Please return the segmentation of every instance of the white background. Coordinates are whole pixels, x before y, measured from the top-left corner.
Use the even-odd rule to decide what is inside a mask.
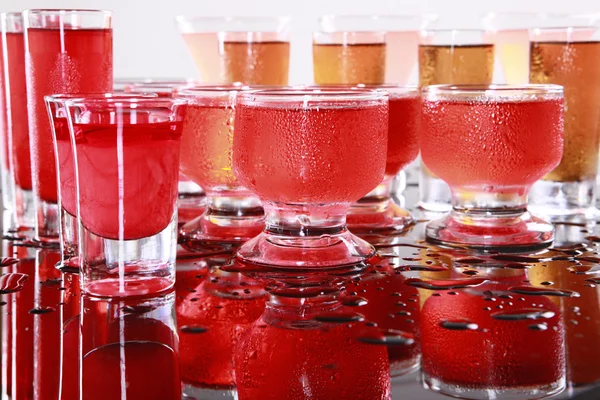
[[[292,17],[292,46],[290,83],[307,83],[312,81],[311,31],[316,28],[318,16],[325,14],[405,14],[434,13],[440,16],[440,26],[447,28],[473,27],[483,13],[491,11],[600,12],[600,1],[595,0],[294,0],[96,0],[0,0],[0,11],[18,11],[28,8],[97,8],[113,10],[115,76],[123,78],[159,77],[196,77],[196,70],[174,21],[176,15],[226,16],[285,15]]]

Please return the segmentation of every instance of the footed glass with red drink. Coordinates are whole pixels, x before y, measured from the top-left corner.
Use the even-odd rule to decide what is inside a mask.
[[[75,157],[75,171],[78,200],[78,216],[80,223],[80,240],[79,263],[82,275],[82,290],[95,296],[138,295],[163,291],[173,286],[175,278],[174,264],[176,253],[177,215],[177,188],[179,172],[179,158],[182,128],[187,102],[180,99],[134,96],[115,98],[87,98],[67,101],[67,115],[71,140]]]
[[[25,65],[27,88],[27,103],[31,152],[31,169],[35,209],[35,241],[58,245],[59,227],[58,191],[54,149],[50,124],[44,101],[44,96],[60,93],[102,93],[111,91],[113,84],[113,71],[111,13],[107,11],[95,10],[25,10],[23,16],[25,31]]]
[[[435,85],[424,89],[422,101],[421,148],[422,159],[431,171],[445,181],[452,189],[453,209],[447,216],[426,225],[427,241],[452,246],[465,246],[473,248],[517,251],[547,247],[552,243],[554,229],[551,224],[527,212],[527,196],[532,185],[560,162],[563,149],[563,88],[556,85],[515,85],[467,86]]]
[[[409,211],[394,203],[391,198],[391,187],[394,177],[405,167],[415,160],[419,152],[419,134],[421,105],[419,89],[415,86],[387,85],[374,85],[367,88],[380,90],[389,93],[388,147],[387,151],[385,175],[383,181],[368,194],[352,205],[347,217],[348,226],[351,231],[372,242],[380,243],[384,238],[404,232],[413,225],[414,221]]]
[[[237,179],[232,166],[234,138],[237,134],[234,122],[234,109],[236,98],[242,90],[249,90],[247,86],[236,85],[224,86],[205,86],[201,85],[177,90],[177,97],[187,99],[189,104],[183,128],[180,171],[203,188],[207,196],[207,207],[202,215],[184,225],[180,231],[184,246],[194,250],[208,252],[236,248],[242,243],[259,234],[264,227],[264,213],[259,199]]]
[[[233,140],[233,167],[238,180],[262,201],[266,216],[266,229],[238,250],[237,256],[242,262],[279,267],[293,267],[306,268],[348,266],[361,262],[375,253],[372,246],[350,233],[346,227],[346,214],[351,204],[365,195],[382,181],[384,177],[388,142],[388,93],[364,89],[347,91],[326,88],[309,90],[279,89],[244,92],[238,94],[235,117],[236,131]]]

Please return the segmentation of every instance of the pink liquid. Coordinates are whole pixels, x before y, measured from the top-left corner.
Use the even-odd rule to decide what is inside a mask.
[[[233,166],[238,178],[244,186],[264,200],[286,203],[296,202],[313,203],[349,203],[356,201],[380,183],[383,178],[387,151],[387,134],[388,106],[379,104],[352,108],[339,108],[323,105],[318,108],[284,108],[238,104],[236,112],[233,151]]]
[[[122,131],[122,161],[118,158],[117,144],[119,140],[117,124],[75,124],[76,133],[77,159],[79,171],[81,219],[86,228],[96,235],[112,239],[120,239],[120,225],[123,230],[123,238],[129,240],[152,236],[165,229],[173,217],[177,200],[177,189],[179,170],[179,152],[181,136],[181,122],[159,122],[150,123],[124,124]],[[119,176],[120,167],[123,175],[121,183]],[[122,195],[122,211],[119,199]],[[122,184],[122,194],[118,187]]]
[[[60,174],[60,185],[62,206],[70,215],[76,215],[76,186],[75,167],[67,122],[66,118],[61,118],[54,115],[54,126],[56,137],[57,151]]]
[[[395,98],[391,97],[389,101],[388,147],[386,168],[385,172],[386,176],[395,176],[403,167],[407,165],[415,159],[419,152],[419,136],[421,105],[420,97],[407,97]]]
[[[499,193],[506,191],[517,191],[522,192],[556,166],[561,160],[563,145],[563,103],[560,99],[494,102],[478,101],[473,102],[451,101],[423,101],[421,152],[424,162],[431,171],[455,188],[482,190]]]
[[[411,80],[412,76],[415,75],[415,81],[418,64],[418,55],[419,35],[419,31],[390,31],[386,33],[386,60],[385,81],[390,83],[403,84],[408,84]]]
[[[30,28],[27,32],[28,47],[26,72],[32,158],[33,177],[41,199],[53,203],[57,203],[57,180],[54,154],[48,116],[44,102],[44,95],[64,93],[87,93],[108,92],[112,90],[113,82],[112,53],[112,29],[65,29],[67,30]]]
[[[6,33],[6,38],[7,44],[9,88],[7,103],[8,111],[10,114],[10,133],[12,140],[11,152],[13,157],[15,182],[17,186],[25,190],[32,190],[32,184],[30,152],[29,130],[28,125],[25,68],[24,33]]]

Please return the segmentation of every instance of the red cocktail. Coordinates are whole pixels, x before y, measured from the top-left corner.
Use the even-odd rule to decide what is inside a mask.
[[[410,212],[395,204],[391,199],[391,184],[393,179],[401,170],[416,158],[419,152],[419,133],[421,113],[421,103],[418,87],[412,86],[378,85],[368,87],[389,93],[388,147],[387,152],[385,176],[382,182],[368,194],[352,205],[347,218],[348,226],[353,232],[357,233],[370,240],[380,242],[383,237],[401,233],[414,224]]]
[[[232,167],[232,152],[234,138],[237,134],[234,125],[234,111],[235,99],[239,92],[251,88],[238,85],[229,86],[199,86],[178,90],[176,96],[190,100],[183,131],[181,159],[181,172],[203,188],[207,195],[207,207],[203,215],[185,225],[181,230],[185,246],[195,250],[212,251],[218,249],[235,247],[260,233],[264,227],[264,214],[259,200],[238,181]]]
[[[81,242],[91,241],[86,245],[81,262],[84,290],[101,296],[108,295],[113,285],[123,294],[144,294],[151,290],[163,290],[173,285],[177,219],[177,189],[182,125],[185,112],[185,101],[168,98],[154,98],[141,96],[123,97],[112,98],[88,98],[66,102],[72,139],[75,146],[77,183],[79,192],[79,215],[83,228]]]
[[[44,102],[44,96],[59,93],[98,93],[112,90],[113,78],[111,13],[106,11],[28,10],[24,12],[25,34],[27,95],[28,104],[34,198],[36,203],[36,240],[56,242],[58,238],[57,181],[54,151],[50,123]]]
[[[444,244],[480,248],[536,248],[548,246],[553,238],[553,226],[527,213],[527,195],[531,186],[561,161],[563,143],[563,101],[562,88],[555,85],[527,85],[519,86],[431,86],[424,91],[422,124],[421,151],[423,160],[433,173],[449,184],[453,193],[453,210],[449,215],[427,225],[427,240]]]
[[[32,188],[31,167],[27,107],[25,69],[25,52],[22,13],[4,13],[0,16],[2,23],[3,53],[4,62],[6,67],[4,71],[4,82],[6,90],[7,125],[9,140],[10,163],[15,184],[14,202],[15,206],[15,230],[25,237],[34,225],[34,212]]]
[[[233,142],[233,168],[241,183],[260,198],[267,214],[265,231],[242,246],[238,252],[238,258],[247,262],[288,267],[317,267],[355,264],[374,254],[373,248],[347,231],[345,215],[351,203],[359,199],[380,183],[384,175],[387,150],[388,97],[386,93],[367,90],[340,91],[335,89],[301,90],[286,89],[258,91],[238,94],[235,121],[236,131]]]

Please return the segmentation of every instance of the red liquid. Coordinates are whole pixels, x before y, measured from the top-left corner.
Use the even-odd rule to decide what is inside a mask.
[[[30,28],[27,32],[28,49],[27,58],[27,84],[33,175],[41,200],[53,203],[57,203],[57,182],[55,161],[48,115],[44,101],[44,95],[67,93],[87,93],[110,92],[113,86],[112,29],[65,29],[67,30]]]
[[[83,360],[83,398],[87,400],[126,399],[148,399],[177,400],[181,399],[181,389],[178,375],[172,373],[178,369],[177,355],[173,350],[161,343],[145,341],[128,341],[123,344],[113,343],[97,348],[86,355]]]
[[[320,327],[310,326],[291,328],[283,327],[278,323],[269,325],[266,321],[273,318],[273,312],[267,308],[262,318],[257,321],[241,340],[235,352],[234,363],[239,400],[260,400],[301,399],[309,397],[313,399],[338,399],[371,400],[390,399],[389,367],[386,348],[382,346],[360,343],[357,332],[365,330],[346,324],[325,324]]]
[[[69,134],[67,119],[54,116],[54,125],[60,174],[61,205],[70,214],[76,216],[76,187],[75,166],[73,156],[72,147]]]
[[[212,274],[199,285],[190,287],[196,291],[189,293],[177,307],[177,315],[180,339],[180,362],[183,382],[198,387],[229,389],[235,388],[233,358],[238,340],[262,314],[265,306],[265,297],[261,287],[255,282],[238,274],[225,274],[221,273],[222,277]],[[199,333],[190,328],[207,328],[205,332]],[[245,295],[244,288],[252,292]],[[233,296],[233,292],[239,293]]]
[[[117,125],[100,124],[84,124],[76,125],[77,135],[76,142],[80,189],[81,219],[86,228],[96,235],[117,240],[120,236],[120,225],[122,225],[124,239],[129,240],[152,236],[165,229],[173,217],[177,200],[179,165],[179,152],[181,136],[181,123],[175,122],[124,124],[122,131],[122,211],[120,205],[118,141],[119,140]]]
[[[388,150],[387,151],[386,176],[394,176],[405,166],[414,160],[417,156],[419,152],[419,137],[421,106],[420,97],[404,97],[398,98],[390,97],[389,104]]]
[[[419,324],[420,318],[418,289],[404,284],[405,278],[402,274],[396,274],[392,268],[386,265],[380,265],[372,269],[379,273],[374,274],[369,271],[362,276],[360,281],[354,280],[348,283],[344,292],[346,296],[352,295],[361,297],[367,300],[367,304],[353,309],[365,316],[366,320],[376,323],[383,332],[391,330],[404,332],[413,336],[415,343],[410,345],[398,345],[388,346],[388,354],[392,376],[396,371],[401,372],[412,367],[418,362],[419,350]]]
[[[32,190],[32,184],[29,134],[27,108],[27,97],[25,73],[25,62],[24,37],[23,33],[6,33],[8,63],[9,89],[9,97],[7,100],[8,111],[10,114],[10,131],[12,146],[11,150],[13,159],[15,181],[17,186],[25,190]]]
[[[38,314],[34,313],[34,366],[34,395],[36,399],[56,400],[58,396],[60,380],[60,342],[61,322],[60,318],[61,286],[62,273],[54,267],[61,259],[60,253],[42,250],[37,255],[35,283],[36,287],[36,294],[35,309],[44,312]]]
[[[7,171],[9,168],[9,148],[8,133],[7,118],[6,97],[6,92],[4,70],[4,58],[2,52],[3,48],[0,44],[0,140],[2,141],[3,151],[3,166]]]
[[[2,351],[0,364],[2,369],[0,377],[0,398],[7,398],[11,395],[12,389],[12,314],[13,294],[6,294],[1,296],[0,297],[0,302],[6,303],[2,306],[0,306],[0,312],[2,315],[1,321],[3,329],[1,335],[2,344],[1,351]],[[3,248],[3,255],[8,256],[12,256],[14,252],[14,248],[11,242],[5,241],[6,247]],[[5,272],[11,272],[12,268],[8,267]]]
[[[28,312],[34,307],[34,298],[35,290],[34,286],[35,268],[35,258],[28,258],[28,249],[24,248],[18,248],[16,256],[22,260],[14,267],[14,271],[29,275],[29,280],[21,291],[16,292],[12,294],[14,301],[12,309],[13,325],[13,357],[14,361],[13,366],[15,373],[13,378],[12,395],[12,400],[26,400],[33,399],[34,359],[34,316]]]
[[[448,291],[436,291],[441,296],[429,296],[421,309],[421,332],[422,366],[423,372],[448,384],[454,384],[472,388],[491,388],[529,386],[533,387],[545,385],[555,382],[565,375],[564,332],[559,308],[548,297],[511,294],[512,298],[499,298],[510,286],[521,285],[526,278],[523,274],[515,278],[501,278],[498,283],[480,285],[475,289],[462,290],[456,295],[450,295]],[[491,316],[498,312],[520,311],[531,308],[554,312],[554,317],[541,319],[501,320]],[[454,321],[458,319],[465,319],[477,325],[477,329],[453,330],[439,326],[444,321]],[[546,330],[534,330],[529,327],[543,322],[548,325]],[[488,290],[493,291],[493,295],[482,294]]]
[[[563,146],[563,99],[496,102],[476,101],[472,102],[452,101],[423,101],[421,152],[424,162],[431,171],[455,188],[484,190],[488,192],[523,191],[560,163]]]
[[[387,149],[388,107],[380,104],[353,108],[339,108],[323,105],[316,109],[274,108],[239,104],[236,111],[234,143],[233,148],[233,166],[237,176],[243,185],[263,199],[283,203],[349,203],[356,201],[380,183],[383,179]]]

